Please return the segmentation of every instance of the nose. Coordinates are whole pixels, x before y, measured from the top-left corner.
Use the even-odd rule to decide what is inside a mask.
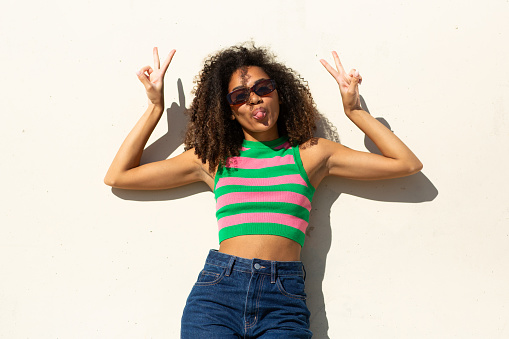
[[[253,105],[255,105],[262,102],[262,97],[258,96],[254,91],[251,91],[249,96],[248,103],[248,104]]]

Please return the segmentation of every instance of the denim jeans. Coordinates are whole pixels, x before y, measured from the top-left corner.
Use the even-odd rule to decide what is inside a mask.
[[[305,272],[302,263],[298,261],[284,262],[241,258],[211,250],[186,303],[182,317],[181,338],[205,338],[209,339],[250,338],[311,338],[312,334],[309,328],[309,312],[305,300],[304,284]]]

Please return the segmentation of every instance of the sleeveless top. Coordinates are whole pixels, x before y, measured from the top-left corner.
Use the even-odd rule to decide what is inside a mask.
[[[239,156],[229,158],[224,166],[219,166],[215,177],[214,190],[219,231],[219,241],[242,235],[263,234],[282,236],[294,240],[302,246],[304,242],[306,229],[308,225],[312,199],[315,191],[303,167],[298,146],[291,146],[287,137],[282,137],[272,141],[264,142],[244,141]]]

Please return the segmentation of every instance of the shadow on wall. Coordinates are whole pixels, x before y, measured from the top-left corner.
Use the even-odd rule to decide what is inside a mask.
[[[141,160],[141,164],[164,160],[168,158],[182,143],[187,123],[185,94],[183,88],[182,81],[179,77],[177,81],[178,99],[180,103],[173,102],[166,112],[168,131],[162,136],[144,150]],[[118,197],[125,200],[144,201],[162,201],[179,199],[200,193],[210,191],[209,187],[201,182],[171,189],[164,190],[146,191],[128,190],[112,188],[112,192]]]
[[[306,242],[302,252],[302,260],[307,268],[306,289],[308,296],[307,304],[311,312],[311,329],[314,334],[313,338],[320,339],[328,338],[328,320],[326,314],[324,297],[322,287],[327,257],[332,241],[332,229],[330,219],[331,207],[342,193],[379,201],[415,203],[428,201],[432,201],[438,194],[437,190],[424,174],[418,173],[409,177],[377,181],[357,181],[330,177],[325,179],[315,193]],[[181,145],[186,124],[186,104],[181,79],[177,79],[177,85],[179,96],[179,103],[173,102],[167,112],[168,132],[145,149],[141,162],[145,163],[164,160]],[[161,201],[179,199],[210,190],[205,184],[200,183],[193,184],[168,190],[152,191],[140,191],[112,189],[113,193],[121,199],[141,201]],[[339,143],[339,137],[336,129],[326,117],[320,114],[320,118],[318,122],[316,135]],[[370,152],[381,154],[377,147],[369,138],[365,137],[365,146]],[[389,125],[384,118],[376,118],[381,122],[390,129]],[[361,106],[369,113],[364,100],[361,96]]]
[[[314,339],[328,339],[328,321],[326,313],[322,284],[325,272],[327,256],[332,242],[332,231],[330,214],[332,206],[341,194],[344,193],[376,201],[416,203],[431,201],[438,195],[438,191],[424,173],[420,172],[411,176],[395,179],[372,181],[360,181],[331,177],[324,179],[318,188],[313,199],[311,216],[305,243],[302,252],[302,259],[307,271],[306,283],[307,303],[311,313],[310,321]],[[325,118],[320,123],[317,129],[316,136],[339,142],[339,137],[335,127]],[[373,153],[382,154],[372,140],[365,136],[364,142],[366,149]],[[361,107],[369,113],[365,100],[361,95]],[[390,129],[388,122],[382,118],[376,119]]]

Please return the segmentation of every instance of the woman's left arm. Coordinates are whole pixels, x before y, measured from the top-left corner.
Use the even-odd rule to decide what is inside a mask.
[[[348,118],[372,140],[379,149],[383,155],[352,150],[339,144],[325,140],[320,140],[315,151],[319,153],[319,157],[323,160],[322,176],[331,175],[363,180],[374,180],[400,177],[410,175],[420,171],[423,165],[410,149],[391,131],[360,107],[359,84],[363,81],[357,70],[353,69],[347,74],[344,69],[336,52],[333,52],[336,70],[324,60],[320,60],[323,65],[335,79],[338,83],[342,98],[344,110]]]

